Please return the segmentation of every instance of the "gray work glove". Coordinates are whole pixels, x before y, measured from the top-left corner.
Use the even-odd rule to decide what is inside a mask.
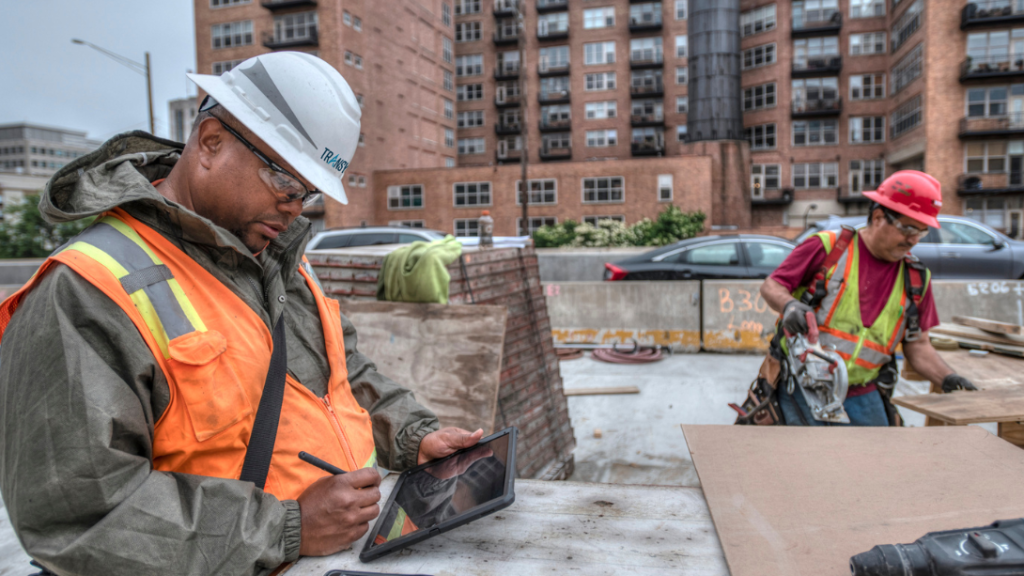
[[[813,309],[809,306],[795,299],[787,303],[783,309],[782,318],[782,326],[790,335],[807,334],[809,330],[806,314],[809,312],[813,314]]]
[[[956,374],[950,374],[944,378],[941,386],[944,393],[949,393],[958,390],[962,390],[977,391],[978,389],[968,379]]]

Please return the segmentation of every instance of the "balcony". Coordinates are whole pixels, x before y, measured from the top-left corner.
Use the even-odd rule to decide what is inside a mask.
[[[836,188],[836,199],[839,204],[847,206],[855,204],[868,204],[874,201],[869,198],[863,196],[861,192],[855,192],[851,190],[850,186],[846,185],[842,185]],[[872,190],[878,186],[872,184],[863,187]]]
[[[631,114],[631,127],[657,127],[664,126],[664,116],[662,111],[657,113],[643,114]]]
[[[517,93],[513,95],[502,95],[496,96],[495,101],[496,107],[501,108],[519,107],[521,98]]]
[[[558,91],[540,92],[538,96],[538,101],[542,104],[561,104],[570,102],[570,94],[569,90],[560,90]]]
[[[631,69],[644,69],[659,68],[663,67],[663,53],[636,52],[630,55],[630,65]]]
[[[664,85],[662,82],[658,82],[654,84],[631,85],[630,90],[631,96],[635,98],[638,97],[658,97],[663,96],[664,90]]]
[[[1010,25],[1024,23],[1024,8],[1017,2],[1011,2],[1011,0],[983,0],[968,3],[962,10],[960,28],[961,30],[994,25]]]
[[[496,154],[496,159],[498,163],[508,163],[519,162],[521,161],[522,153],[520,149],[511,149],[507,150],[498,150]]]
[[[297,37],[279,37],[272,33],[265,33],[263,36],[263,45],[268,48],[273,50],[307,46],[318,46],[318,35],[316,30],[309,30],[305,36]]]
[[[517,44],[519,39],[518,30],[511,32],[509,32],[500,27],[493,35],[493,43],[496,45],[508,45]]]
[[[571,119],[542,119],[539,123],[539,128],[541,132],[563,132],[571,129],[572,124]]]
[[[641,157],[648,156],[664,156],[664,143],[657,141],[648,141],[635,141],[631,143],[631,151],[633,156]]]
[[[1013,78],[1024,77],[1024,56],[1014,56],[1011,60],[1011,56],[990,56],[988,57],[969,57],[961,63],[960,79],[961,83],[968,80],[1002,78]]]
[[[960,120],[959,135],[960,140],[979,139],[989,137],[1003,137],[1024,135],[1024,113],[1016,112],[1003,117],[985,118],[973,118],[965,117]]]
[[[982,195],[1011,194],[1024,193],[1024,173],[1011,171],[1012,172],[992,173],[961,174],[958,178],[957,194],[961,196]]]
[[[539,155],[541,160],[549,161],[570,160],[572,159],[572,154],[571,147],[554,147],[542,146]]]
[[[563,30],[546,28],[543,30],[538,30],[537,37],[539,41],[546,41],[563,40],[569,38],[569,32],[568,28]]]
[[[536,7],[537,14],[541,14],[551,12],[568,10],[568,0],[537,0]]]
[[[265,8],[272,11],[301,7],[316,7],[318,1],[314,0],[262,0],[261,5]]]
[[[801,19],[794,18],[791,34],[792,38],[838,34],[842,27],[842,14],[837,12],[815,16],[807,16]]]
[[[521,125],[519,121],[500,121],[495,124],[495,133],[498,135],[516,135],[521,133]]]
[[[793,200],[794,190],[791,188],[785,188],[781,189],[766,189],[761,192],[761,198],[751,198],[751,206],[785,206],[791,204]]]
[[[493,13],[496,18],[500,18],[513,17],[517,15],[517,0],[495,0],[494,3]]]
[[[823,57],[808,58],[802,62],[793,61],[792,78],[801,78],[837,74],[842,70],[842,56],[825,56]]]
[[[817,116],[838,116],[842,110],[842,98],[834,98],[832,99],[810,99],[799,102],[792,102],[791,118],[801,118]]]
[[[630,18],[629,28],[630,32],[637,33],[660,31],[663,25],[660,13],[655,15],[655,18]]]
[[[517,79],[519,76],[520,67],[518,62],[508,63],[498,65],[495,69],[494,74],[494,79],[500,81]]]
[[[538,63],[538,75],[541,77],[564,76],[569,74],[570,70],[570,66],[568,62],[557,62],[555,63],[543,62]]]

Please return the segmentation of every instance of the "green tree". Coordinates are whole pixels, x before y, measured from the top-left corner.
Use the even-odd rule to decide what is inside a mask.
[[[4,213],[4,220],[0,222],[0,258],[39,258],[48,256],[53,250],[62,245],[87,227],[95,219],[91,217],[67,223],[53,224],[44,220],[38,208],[39,194],[25,195],[24,201],[7,207]]]
[[[554,226],[546,226],[539,229],[533,234],[535,246],[539,248],[560,247],[564,246],[577,247],[662,246],[695,236],[703,230],[707,216],[702,212],[682,212],[678,207],[670,205],[653,220],[646,218],[630,226],[611,220],[600,220],[597,225],[583,224],[568,220]]]

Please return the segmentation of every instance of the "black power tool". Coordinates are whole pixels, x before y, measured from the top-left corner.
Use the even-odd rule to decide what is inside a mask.
[[[991,526],[929,533],[911,544],[879,545],[869,551],[853,556],[850,562],[852,576],[1024,576],[1024,519],[995,521]]]

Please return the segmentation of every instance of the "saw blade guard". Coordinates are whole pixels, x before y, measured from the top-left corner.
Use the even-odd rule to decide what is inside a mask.
[[[815,420],[832,423],[850,423],[849,418],[843,406],[849,388],[847,367],[844,360],[832,346],[823,346],[815,340],[813,344],[803,335],[787,336],[788,346],[788,356],[791,378],[787,391],[792,394],[795,387],[800,389]]]

